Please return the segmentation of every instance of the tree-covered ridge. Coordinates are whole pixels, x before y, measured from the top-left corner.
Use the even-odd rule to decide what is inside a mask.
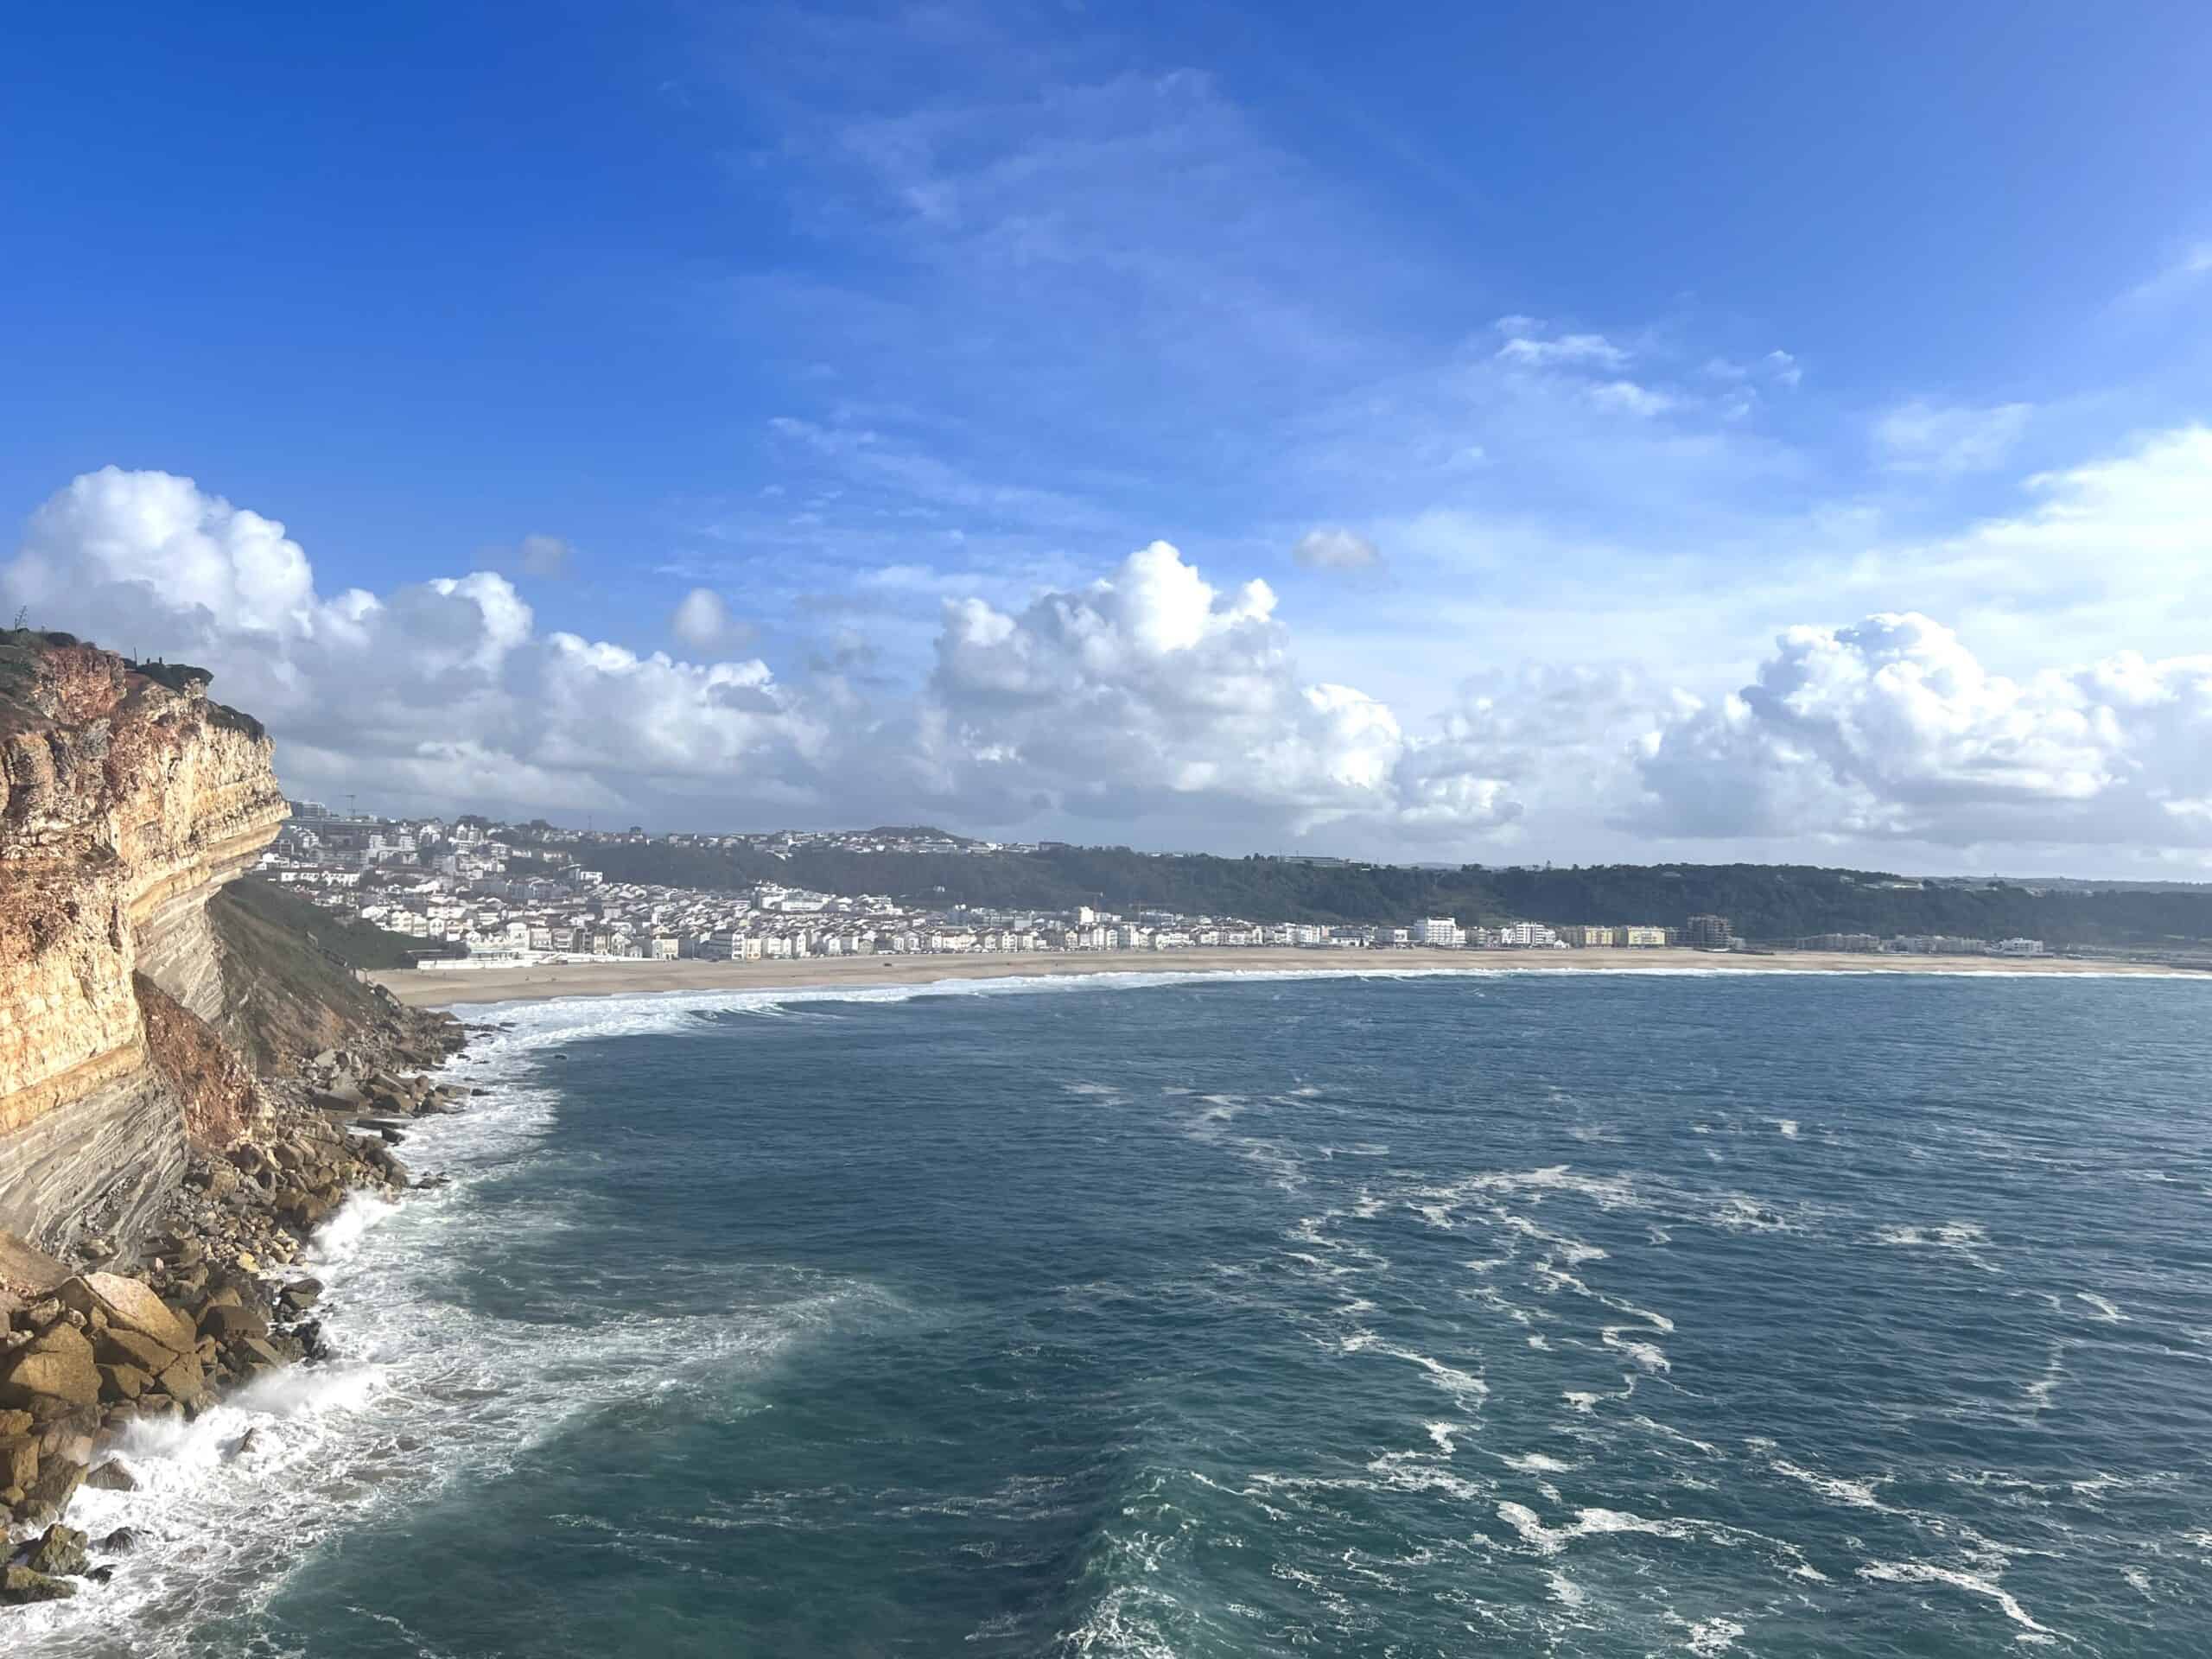
[[[839,893],[877,893],[918,904],[1061,911],[1086,904],[1116,912],[1151,908],[1262,920],[1360,925],[1448,914],[1464,924],[1526,919],[1566,924],[1681,925],[1690,914],[1719,913],[1747,940],[1780,942],[1826,932],[2039,938],[2054,945],[2157,945],[2212,939],[2212,889],[2037,892],[2018,885],[1913,884],[1891,874],[1798,866],[1686,864],[1494,868],[1472,865],[1447,869],[1277,858],[1144,854],[1122,848],[1057,846],[981,854],[867,853],[804,847],[782,856],[757,847],[706,848],[655,842],[585,844],[572,849],[580,862],[616,880],[727,890],[768,881]]]

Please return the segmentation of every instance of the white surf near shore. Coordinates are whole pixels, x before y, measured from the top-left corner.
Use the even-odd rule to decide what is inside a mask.
[[[770,1306],[673,1317],[646,1315],[587,1325],[488,1319],[458,1306],[443,1277],[454,1262],[496,1263],[517,1227],[559,1228],[561,1217],[508,1204],[488,1214],[474,1196],[481,1184],[522,1170],[549,1147],[556,1091],[527,1080],[538,1057],[571,1043],[682,1031],[705,1014],[760,1014],[808,1001],[901,1001],[925,996],[1030,995],[1103,988],[1099,976],[540,1001],[472,1010],[477,1020],[505,1027],[480,1034],[439,1076],[485,1092],[457,1115],[417,1119],[399,1151],[413,1173],[449,1178],[397,1204],[358,1194],[316,1236],[303,1265],[327,1286],[317,1315],[337,1359],[295,1369],[233,1394],[192,1423],[133,1427],[114,1449],[141,1484],[137,1492],[81,1491],[67,1518],[96,1541],[123,1527],[136,1536],[128,1554],[103,1555],[118,1570],[111,1585],[86,1584],[76,1599],[11,1611],[11,1653],[56,1659],[168,1659],[191,1651],[195,1627],[263,1610],[320,1542],[427,1499],[454,1481],[489,1479],[567,1421],[623,1397],[638,1375],[718,1376],[767,1363],[796,1337],[880,1293],[859,1281],[787,1287]]]

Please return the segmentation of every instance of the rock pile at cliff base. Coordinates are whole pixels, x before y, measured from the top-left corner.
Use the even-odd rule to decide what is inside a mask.
[[[159,1226],[125,1259],[115,1242],[88,1227],[78,1231],[71,1262],[0,1234],[0,1519],[6,1531],[0,1606],[66,1599],[121,1570],[133,1540],[125,1529],[95,1541],[65,1522],[80,1486],[131,1491],[138,1479],[112,1444],[134,1422],[196,1418],[225,1394],[287,1366],[327,1357],[315,1313],[325,1287],[298,1266],[313,1234],[356,1192],[396,1198],[416,1181],[392,1150],[413,1117],[459,1109],[462,1092],[410,1068],[449,1058],[465,1040],[459,1024],[445,1015],[410,1019],[348,1049],[325,1051],[304,1062],[296,1080],[258,1085],[247,1131],[222,1150],[194,1149]]]

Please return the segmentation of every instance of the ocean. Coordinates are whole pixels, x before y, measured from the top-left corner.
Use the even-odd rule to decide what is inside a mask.
[[[148,1490],[80,1497],[76,1525],[134,1525],[145,1541],[106,1590],[16,1617],[16,1652],[80,1656],[905,1656],[1986,1655],[2201,1656],[2212,1643],[2212,987],[2181,979],[1507,974],[1445,977],[1125,976],[841,993],[620,999],[503,1007],[456,1075],[489,1089],[469,1115],[422,1124],[402,1155],[453,1182],[391,1207],[356,1202],[321,1243],[329,1337],[343,1355],[131,1450]]]

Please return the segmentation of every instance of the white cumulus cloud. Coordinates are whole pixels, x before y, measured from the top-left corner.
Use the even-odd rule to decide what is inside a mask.
[[[1449,765],[1428,767],[1427,746],[1409,740],[1389,706],[1350,685],[1306,682],[1298,675],[1272,590],[1256,580],[1229,592],[1215,588],[1173,545],[1158,542],[1129,556],[1113,575],[1082,590],[1048,592],[1016,613],[972,599],[948,603],[930,690],[947,736],[974,765],[1008,769],[1078,812],[1109,810],[1116,800],[1154,812],[1179,798],[1206,800],[1219,812],[1305,828],[1352,818],[1385,825],[1446,821],[1462,832],[1492,827],[1512,816],[1502,789],[1484,792]]]
[[[212,669],[218,695],[262,716],[279,739],[279,771],[293,786],[443,807],[610,811],[694,823],[743,816],[837,820],[937,807],[963,820],[1004,821],[1054,811],[1130,823],[1171,806],[1182,823],[1240,824],[1267,836],[1347,819],[1431,833],[1474,834],[1510,821],[1515,809],[1502,779],[1475,778],[1440,739],[1409,740],[1390,707],[1354,687],[1299,677],[1273,591],[1257,580],[1224,591],[1164,543],[1138,550],[1106,578],[1005,611],[971,594],[944,601],[932,674],[880,709],[861,704],[841,673],[791,685],[758,659],[712,659],[743,630],[711,588],[688,594],[670,624],[701,661],[545,628],[506,576],[486,570],[372,592],[321,593],[306,553],[279,524],[168,474],[109,469],[76,480],[35,513],[17,556],[0,572],[0,594],[29,607],[35,622]]]
[[[1728,837],[1784,836],[1903,837],[1949,844],[2085,842],[2173,847],[2206,844],[2212,833],[2196,810],[2212,790],[2212,654],[2152,661],[2133,653],[2018,679],[1989,671],[1953,631],[1921,614],[1881,613],[1845,628],[1791,627],[1749,686],[1662,723],[1647,738],[1640,771],[1650,800],[1642,824],[1668,834]]]
[[[550,810],[644,805],[712,791],[790,801],[811,798],[825,741],[819,715],[756,661],[692,664],[538,628],[533,611],[505,576],[485,570],[401,587],[380,595],[357,589],[321,595],[307,555],[278,523],[204,492],[185,477],[111,467],[77,479],[33,514],[19,556],[0,573],[0,589],[42,626],[67,628],[124,650],[194,662],[215,672],[217,695],[264,718],[280,739],[279,769],[300,787],[351,789],[414,801]]]

